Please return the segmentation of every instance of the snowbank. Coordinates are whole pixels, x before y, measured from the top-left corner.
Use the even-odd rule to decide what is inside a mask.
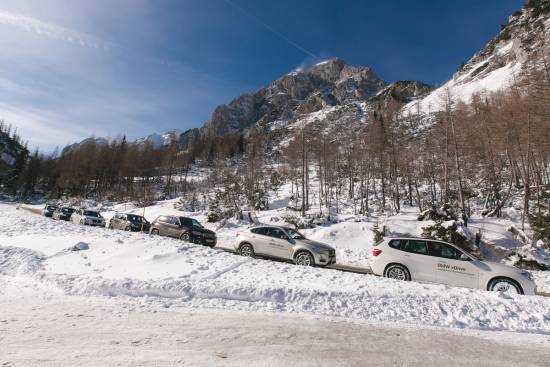
[[[247,259],[219,250],[184,243],[180,241],[134,233],[81,226],[55,221],[19,211],[8,205],[0,205],[0,275],[30,279],[43,286],[61,290],[68,295],[119,297],[139,297],[144,307],[176,306],[204,307],[243,310],[299,313],[364,320],[476,329],[517,331],[546,334],[550,333],[550,298],[535,296],[512,296],[475,290],[448,287],[439,285],[400,282],[368,275],[356,274],[327,269],[298,267],[290,264],[258,259]],[[344,222],[333,228],[348,233],[362,231],[362,223]],[[65,251],[77,242],[89,243],[89,249],[84,251]],[[328,240],[331,235],[327,228],[321,228],[311,234]],[[363,246],[363,241],[350,239],[350,246]]]

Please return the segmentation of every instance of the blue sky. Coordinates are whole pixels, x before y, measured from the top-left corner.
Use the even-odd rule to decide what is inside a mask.
[[[91,136],[114,137],[124,135],[134,138],[175,128],[182,130],[200,126],[207,120],[216,105],[228,102],[241,93],[256,90],[289,71],[310,65],[320,59],[340,57],[350,64],[370,66],[378,76],[387,81],[411,79],[437,84],[449,78],[462,61],[466,61],[497,33],[509,15],[523,4],[523,0],[342,1],[185,0],[0,0],[0,118],[15,126],[31,146],[46,151]]]

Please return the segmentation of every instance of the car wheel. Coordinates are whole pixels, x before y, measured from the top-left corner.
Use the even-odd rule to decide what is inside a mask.
[[[185,242],[191,242],[191,240],[189,232],[185,232],[181,234],[180,239]]]
[[[388,266],[385,271],[384,273],[384,277],[392,279],[407,281],[411,280],[410,274],[407,268],[401,265],[397,264],[393,264],[389,266]]]
[[[246,243],[242,245],[241,246],[239,249],[239,253],[241,256],[248,257],[254,257],[254,251],[253,246],[247,243]]]
[[[130,226],[126,226],[124,229],[124,231],[130,231],[131,230]]]
[[[158,235],[160,234],[158,229],[152,229],[151,232],[152,235]]]
[[[493,291],[511,294],[523,294],[522,290],[518,283],[511,279],[507,278],[497,278],[492,280],[491,280],[488,286],[488,291]]]
[[[314,266],[315,264],[313,256],[308,252],[302,251],[297,254],[295,258],[295,263],[296,265],[305,266]]]

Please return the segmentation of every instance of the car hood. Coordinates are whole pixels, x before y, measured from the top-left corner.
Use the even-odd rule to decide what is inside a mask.
[[[205,228],[199,228],[193,227],[193,229],[191,230],[198,232],[208,234],[215,234],[215,232]]]
[[[524,272],[524,270],[508,265],[503,264],[494,262],[484,261],[480,261],[480,263],[488,267],[488,271],[494,272],[505,273],[519,273],[517,274]]]
[[[300,240],[295,240],[299,243],[305,244],[317,248],[315,249],[324,250],[334,250],[334,248],[326,244],[319,242],[307,239],[304,239]]]

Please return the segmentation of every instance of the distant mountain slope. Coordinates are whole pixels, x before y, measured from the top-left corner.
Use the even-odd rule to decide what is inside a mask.
[[[24,167],[25,162],[29,154],[30,153],[17,134],[9,134],[11,129],[7,127],[0,122],[0,191],[4,187],[9,187],[15,184],[15,182],[19,174]]]
[[[529,0],[525,6],[510,16],[508,22],[494,38],[455,73],[452,78],[437,89],[419,81],[398,81],[390,84],[382,80],[368,67],[352,66],[337,58],[321,62],[304,71],[293,71],[272,82],[269,86],[250,93],[242,94],[228,103],[218,106],[213,112],[210,119],[200,128],[191,129],[181,133],[176,129],[161,135],[156,133],[136,141],[139,145],[148,142],[157,147],[176,142],[180,149],[187,149],[201,137],[215,135],[221,136],[233,133],[245,133],[252,128],[279,133],[270,135],[283,142],[292,128],[312,123],[328,132],[338,127],[356,128],[366,123],[370,113],[376,109],[383,109],[390,104],[401,106],[401,116],[415,115],[420,123],[415,123],[417,131],[431,127],[431,114],[444,109],[445,92],[449,92],[454,101],[470,102],[473,93],[492,92],[508,87],[527,68],[534,52],[550,48],[550,0]]]
[[[550,1],[531,0],[522,8],[509,17],[507,24],[503,25],[501,30],[483,49],[478,52],[454,74],[450,80],[423,98],[409,103],[403,109],[404,114],[420,112],[424,116],[443,109],[447,89],[454,100],[468,103],[474,93],[494,92],[509,86],[520,77],[521,72],[530,67],[529,62],[535,52],[549,49],[550,43]]]

